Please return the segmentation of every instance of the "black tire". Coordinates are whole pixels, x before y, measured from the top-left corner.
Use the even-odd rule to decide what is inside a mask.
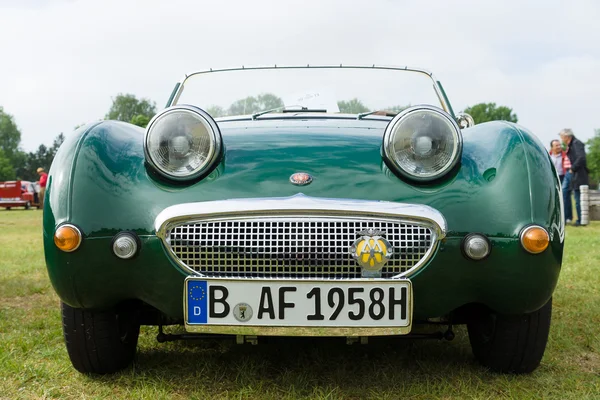
[[[484,366],[496,372],[509,373],[530,373],[538,367],[545,351],[550,328],[552,307],[552,298],[542,308],[532,313],[520,315],[503,315],[487,311],[467,324],[470,341],[473,353],[478,361]]]
[[[102,311],[92,311],[73,308],[61,302],[63,329],[67,351],[74,368],[83,373],[107,374],[116,372],[128,366],[133,360],[135,355],[139,333],[140,324],[136,313],[130,309]]]
[[[29,201],[27,202],[26,203],[24,207],[25,207],[25,210],[29,210],[31,205]]]

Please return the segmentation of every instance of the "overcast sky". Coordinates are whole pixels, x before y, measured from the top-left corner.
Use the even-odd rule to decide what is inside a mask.
[[[70,133],[76,125],[102,118],[110,107],[111,97],[121,92],[152,99],[162,108],[174,84],[184,73],[205,68],[274,64],[371,64],[416,66],[432,70],[442,82],[456,111],[480,102],[493,102],[513,108],[521,123],[547,143],[564,127],[571,127],[580,139],[589,139],[600,125],[600,1],[483,1],[475,0],[455,1],[375,0],[363,1],[262,1],[258,0],[218,1],[38,0],[0,0],[0,106],[13,115],[22,133],[22,149],[32,152],[40,143],[49,144],[59,132]]]

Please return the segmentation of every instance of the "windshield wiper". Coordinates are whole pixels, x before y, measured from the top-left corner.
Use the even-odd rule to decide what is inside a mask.
[[[252,114],[250,119],[254,120],[258,117],[266,114],[275,112],[280,111],[284,113],[295,112],[321,112],[325,113],[328,111],[325,109],[310,109],[306,107],[298,106],[284,106],[271,109]],[[297,109],[289,107],[301,107]]]
[[[382,113],[377,115],[382,115],[392,117],[396,116],[399,113],[384,111],[386,110],[375,110],[377,111],[366,112],[357,114],[357,119],[360,120],[367,116],[378,113]]]

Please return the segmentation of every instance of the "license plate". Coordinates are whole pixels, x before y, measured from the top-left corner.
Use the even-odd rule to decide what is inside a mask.
[[[208,279],[188,278],[185,283],[184,306],[186,325],[204,326],[209,325],[218,325],[298,327],[407,327],[411,326],[412,308],[412,286],[409,280],[378,281],[370,280],[342,282],[314,281],[287,281]]]

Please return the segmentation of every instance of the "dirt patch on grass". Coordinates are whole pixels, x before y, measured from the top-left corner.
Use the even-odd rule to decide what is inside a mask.
[[[589,373],[593,373],[600,377],[600,354],[593,352],[585,352],[585,353],[578,355],[574,358],[575,363],[579,366],[582,371]]]

